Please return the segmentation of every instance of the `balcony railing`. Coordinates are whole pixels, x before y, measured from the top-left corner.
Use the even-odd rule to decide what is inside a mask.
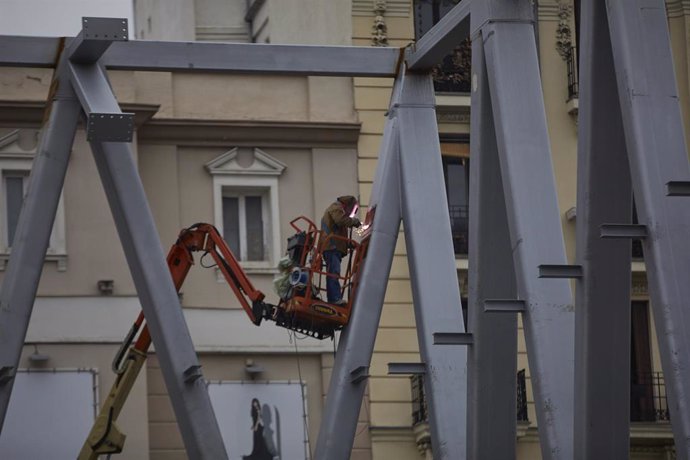
[[[670,421],[670,416],[666,392],[664,376],[661,372],[645,372],[631,375],[630,414],[632,422],[661,422]],[[413,375],[411,379],[412,401],[412,424],[428,423],[428,412],[422,375]],[[517,373],[517,392],[516,396],[517,414],[517,421],[528,422],[526,379],[524,368]]]
[[[455,255],[468,255],[468,223],[469,221],[468,206],[449,206],[449,210],[454,251]]]
[[[570,47],[566,60],[567,66],[568,90],[568,100],[575,99],[579,97],[579,77],[578,73],[577,50],[575,47]]]
[[[411,377],[412,401],[412,420],[413,426],[422,423],[428,423],[428,413],[423,380],[423,375],[415,375]],[[516,401],[517,407],[517,420],[528,422],[527,402],[525,376],[525,370],[523,369],[517,373],[517,397]]]
[[[631,421],[636,422],[649,422],[670,421],[670,416],[666,392],[664,376],[661,372],[644,372],[642,373],[634,373],[631,377],[631,394],[630,409]]]

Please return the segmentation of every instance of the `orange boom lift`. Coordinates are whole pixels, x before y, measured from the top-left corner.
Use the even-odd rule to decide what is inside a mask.
[[[290,223],[296,234],[288,239],[289,272],[288,285],[277,304],[271,304],[264,301],[265,295],[254,287],[230,249],[216,228],[210,224],[198,223],[182,231],[168,253],[167,260],[175,288],[179,292],[194,262],[193,252],[203,252],[202,258],[210,255],[252,322],[258,326],[264,319],[273,321],[279,326],[294,330],[319,339],[328,338],[348,324],[358,279],[358,273],[366,255],[373,213],[369,212],[363,228],[361,242],[333,235],[326,235],[318,230],[314,222],[302,215]],[[132,326],[114,360],[112,367],[117,377],[85,442],[77,460],[97,460],[99,455],[121,453],[126,436],[117,428],[115,422],[146,359],[151,342],[151,337],[142,311]],[[334,238],[346,240],[349,258],[346,273],[338,276],[344,293],[348,293],[348,304],[339,306],[325,302],[325,281],[330,275],[325,271],[322,252]]]

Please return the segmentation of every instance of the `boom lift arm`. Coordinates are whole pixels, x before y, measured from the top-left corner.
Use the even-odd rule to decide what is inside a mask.
[[[145,361],[152,341],[142,311],[129,332],[114,360],[112,368],[117,377],[81,450],[77,460],[97,460],[99,455],[118,453],[122,451],[126,436],[120,432],[115,423]],[[216,228],[208,224],[198,223],[182,231],[177,240],[168,253],[167,261],[176,290],[179,292],[194,262],[193,252],[202,251],[212,257],[252,322],[258,326],[264,317],[268,317],[274,306],[263,302],[264,294],[253,286]],[[130,346],[140,329],[141,331],[134,345]]]

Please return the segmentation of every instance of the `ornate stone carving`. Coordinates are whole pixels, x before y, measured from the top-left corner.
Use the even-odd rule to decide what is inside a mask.
[[[571,5],[559,2],[558,6],[559,10],[558,14],[559,20],[556,32],[556,49],[561,57],[565,60],[569,59],[572,47],[572,37],[571,20],[573,9]]]
[[[387,31],[387,27],[384,16],[387,8],[386,0],[376,0],[374,3],[374,12],[375,14],[374,23],[372,27],[372,42],[373,46],[388,46]]]

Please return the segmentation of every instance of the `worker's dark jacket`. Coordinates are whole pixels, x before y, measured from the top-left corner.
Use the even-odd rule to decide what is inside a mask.
[[[346,213],[344,204],[337,200],[327,208],[321,221],[321,229],[325,237],[332,234],[347,238],[347,229],[355,226],[357,219],[349,217]],[[342,254],[347,254],[347,244],[346,240],[332,237],[328,245],[324,250],[336,249]]]

